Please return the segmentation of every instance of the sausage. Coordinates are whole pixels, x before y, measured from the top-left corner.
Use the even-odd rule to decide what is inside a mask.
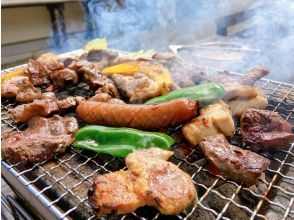
[[[87,123],[117,127],[128,127],[146,130],[154,130],[178,125],[185,121],[192,119],[195,115],[196,110],[199,105],[197,101],[182,99],[177,99],[164,103],[148,105],[146,104],[123,104],[99,102],[89,100],[81,103],[78,107],[76,112],[79,117],[80,118]]]

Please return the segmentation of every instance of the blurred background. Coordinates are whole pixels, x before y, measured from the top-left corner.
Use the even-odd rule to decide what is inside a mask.
[[[215,0],[167,0],[163,1],[147,0],[143,1],[137,0],[92,0],[88,1],[58,0],[43,1],[39,0],[2,0],[1,5],[2,9],[2,68],[12,66],[26,62],[28,58],[34,58],[46,51],[52,51],[59,54],[81,48],[88,41],[94,38],[106,38],[110,48],[131,51],[154,49],[158,51],[166,51],[170,49],[170,45],[190,45],[194,46],[187,57],[184,50],[178,51],[185,59],[198,65],[209,66],[239,72],[243,72],[255,65],[268,65],[271,71],[270,78],[276,80],[281,80],[288,82],[294,82],[294,64],[293,60],[294,50],[294,1],[288,0],[275,1],[247,0],[240,1],[228,0],[219,1]]]

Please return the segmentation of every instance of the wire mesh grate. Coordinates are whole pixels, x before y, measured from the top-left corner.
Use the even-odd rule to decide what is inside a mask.
[[[294,199],[294,167],[293,163],[294,155],[294,143],[287,149],[273,155],[262,154],[271,160],[271,164],[263,176],[254,187],[244,187],[233,181],[228,180],[222,176],[215,173],[202,154],[198,149],[190,149],[183,140],[178,128],[165,131],[176,139],[175,154],[170,160],[180,168],[190,174],[197,189],[199,199],[196,205],[185,212],[172,217],[176,219],[288,219],[294,219],[294,209],[293,205]],[[33,184],[38,190],[33,196],[38,198],[42,195],[47,197],[50,202],[47,207],[58,207],[63,215],[57,217],[62,219],[69,218],[93,219],[97,218],[94,214],[87,200],[87,192],[96,175],[115,171],[126,168],[122,159],[112,157],[108,155],[94,153],[89,151],[70,147],[65,153],[55,155],[52,159],[39,163],[26,166],[10,161],[2,161],[17,178],[25,178],[27,187]],[[262,88],[269,100],[268,109],[277,112],[293,125],[294,97],[293,85],[269,80],[259,80],[256,85]],[[11,118],[10,111],[17,104],[7,100],[2,100],[1,107],[1,122],[2,134],[14,130],[25,130],[25,125],[16,125]],[[126,215],[116,215],[106,216],[110,219],[161,219],[165,218],[152,207],[144,207]],[[4,74],[14,69],[10,69],[1,72]]]

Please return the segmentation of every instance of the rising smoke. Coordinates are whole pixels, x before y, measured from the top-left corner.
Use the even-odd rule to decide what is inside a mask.
[[[251,0],[243,1],[223,0],[225,1],[209,0],[200,0],[196,1],[188,0],[125,0],[91,0],[88,4],[92,21],[95,27],[93,33],[84,36],[101,37],[106,37],[111,47],[114,48],[129,51],[135,51],[141,49],[154,49],[158,51],[167,51],[170,44],[195,44],[205,41],[225,40],[230,42],[243,44],[255,49],[259,49],[260,53],[248,55],[244,61],[234,65],[227,64],[226,69],[242,72],[256,65],[264,65],[269,66],[271,73],[268,77],[277,80],[289,82],[294,82],[294,42],[294,1],[290,0],[284,0],[276,1],[272,0],[258,1]],[[244,10],[248,10],[246,22],[237,24],[237,32],[233,31],[228,37],[216,37],[216,20],[221,17],[232,14],[239,10]],[[85,38],[81,39],[81,34],[73,37],[69,37],[64,46],[63,50],[69,51],[81,47],[90,38]],[[256,9],[252,11],[249,9]]]

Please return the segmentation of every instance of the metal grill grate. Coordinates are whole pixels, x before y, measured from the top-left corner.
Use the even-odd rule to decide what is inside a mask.
[[[293,162],[294,156],[294,143],[287,149],[273,155],[263,155],[271,159],[271,164],[265,174],[265,178],[259,181],[257,185],[249,188],[243,187],[237,183],[215,174],[201,153],[196,149],[190,149],[181,142],[181,133],[176,129],[166,131],[178,141],[175,147],[175,156],[170,160],[191,175],[198,192],[199,202],[189,210],[174,217],[176,219],[280,219],[294,219],[293,203],[294,199],[294,167]],[[125,168],[123,160],[109,156],[70,147],[65,153],[56,155],[53,159],[28,166],[22,166],[21,164],[10,161],[2,161],[2,169],[5,168],[13,177],[10,181],[19,180],[30,192],[33,199],[40,200],[59,219],[73,218],[96,219],[87,201],[87,191],[96,175],[114,171]],[[267,95],[269,101],[268,110],[277,111],[284,118],[293,124],[294,98],[293,85],[269,80],[260,80],[255,84],[262,88]],[[15,125],[10,115],[10,111],[16,104],[2,99],[1,111],[1,122],[2,134],[14,130],[20,130],[26,127]],[[111,219],[161,219],[165,217],[151,207],[144,207],[126,215],[117,215],[107,216]],[[2,71],[3,74],[22,67]],[[20,189],[18,194],[22,193]]]

